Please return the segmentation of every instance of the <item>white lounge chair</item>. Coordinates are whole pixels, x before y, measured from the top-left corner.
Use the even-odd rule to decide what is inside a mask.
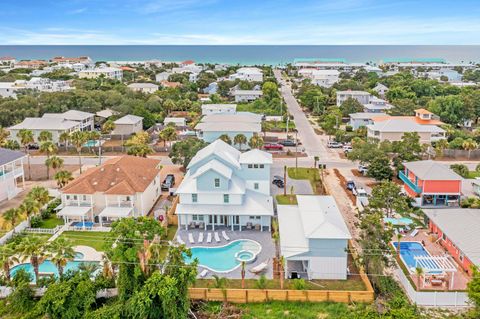
[[[204,233],[202,232],[200,232],[198,239],[198,243],[203,243],[204,237]]]
[[[268,265],[268,260],[264,262],[263,262],[256,266],[250,269],[249,271],[254,274],[258,274],[261,273],[267,269]]]
[[[418,234],[419,230],[418,229],[414,229],[410,235],[410,237],[414,237]]]
[[[185,243],[180,236],[181,235],[177,235],[177,242],[182,245],[185,244]]]
[[[200,278],[202,278],[206,277],[207,273],[208,275],[208,271],[209,270],[205,269],[199,274]]]
[[[207,240],[206,238],[207,243],[211,243],[212,239],[212,234],[210,233],[207,234]]]
[[[190,243],[193,244],[195,243],[193,236],[193,234],[192,233],[188,233],[188,238]]]
[[[215,240],[217,243],[220,242],[220,238],[218,232],[215,232],[214,235]]]
[[[230,239],[224,230],[223,232],[222,230],[222,237],[227,241],[231,240]]]

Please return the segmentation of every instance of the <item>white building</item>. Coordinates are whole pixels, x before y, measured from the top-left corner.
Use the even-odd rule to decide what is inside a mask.
[[[46,78],[34,77],[27,81],[25,80],[18,80],[14,82],[16,87],[19,89],[30,89],[42,92],[61,92],[68,91],[72,89],[69,82],[61,80],[53,80]]]
[[[126,115],[121,118],[114,121],[115,127],[111,134],[114,135],[130,135],[138,132],[142,130],[143,128],[143,117],[132,115]]]
[[[163,72],[156,74],[156,78],[155,76],[156,82],[168,81],[169,76],[173,73],[168,72],[164,71],[166,72]]]
[[[280,245],[281,253],[285,260],[285,278],[326,279],[347,279],[348,240],[351,236],[333,196],[297,195],[298,205],[277,205],[280,236]]]
[[[15,98],[17,97],[16,92],[18,89],[14,84],[13,82],[0,82],[0,97],[7,98]]]
[[[219,139],[198,152],[189,163],[185,177],[176,192],[179,196],[179,203],[176,209],[180,227],[187,229],[191,227],[196,227],[215,230],[221,228],[241,231],[251,229],[266,231],[270,230],[273,213],[273,200],[270,194],[270,170],[273,162],[271,154],[257,149],[242,153]]]
[[[202,106],[202,115],[221,114],[232,114],[236,113],[237,104],[205,104],[203,105]]]
[[[339,77],[340,73],[338,70],[334,70],[326,69],[328,70],[307,69],[302,69],[298,72],[300,76],[305,78],[310,79],[312,84],[327,88],[330,87],[334,84],[339,81]]]
[[[161,194],[160,161],[153,159],[126,155],[110,159],[100,166],[90,169],[60,190],[62,201],[61,208],[57,215],[64,219],[66,223],[73,221],[88,221],[98,223],[102,226],[120,218],[146,216],[150,211]]]
[[[24,175],[23,162],[26,157],[24,153],[7,149],[0,148],[0,202],[5,200],[9,200],[16,196],[24,187],[24,181],[25,183]],[[21,187],[19,184],[21,181]]]
[[[373,89],[374,91],[378,93],[381,98],[385,98],[385,96],[389,89],[388,88],[388,87],[381,83],[377,83],[377,84]]]
[[[254,67],[243,67],[238,69],[236,73],[229,76],[229,80],[233,81],[238,79],[241,80],[252,82],[262,82],[263,80],[263,73],[261,69]]]
[[[337,106],[341,106],[347,99],[351,98],[356,99],[359,103],[363,104],[367,104],[370,102],[371,94],[367,92],[363,91],[353,91],[349,90],[347,91],[337,91],[336,94],[336,100]]]
[[[371,95],[369,99],[369,103],[365,104],[364,105],[364,112],[375,113],[381,113],[390,109],[394,107],[386,101],[377,97],[373,95]]]
[[[253,136],[261,133],[261,127],[262,117],[261,115],[248,112],[239,112],[232,114],[226,114],[224,113],[207,115],[202,118],[201,122],[197,124],[195,128],[198,132],[198,137],[206,142],[212,143],[222,135],[227,134],[233,142],[235,136],[242,133],[248,140]],[[249,147],[243,144],[243,148],[247,148]]]
[[[42,131],[49,131],[52,135],[52,142],[58,144],[60,135],[65,132],[70,133],[75,131],[80,130],[80,123],[76,121],[72,121],[66,120],[62,118],[56,117],[51,117],[33,118],[27,117],[20,123],[16,125],[12,126],[6,129],[10,132],[10,137],[20,143],[20,140],[17,135],[20,130],[24,129],[31,130],[33,133],[35,142],[38,142],[38,137]]]
[[[127,87],[132,90],[136,92],[140,92],[144,93],[149,94],[155,93],[159,88],[159,86],[155,84],[151,83],[132,83],[127,86]]]
[[[94,130],[94,120],[95,114],[76,110],[69,110],[63,113],[47,113],[43,114],[43,118],[57,118],[74,122],[78,122],[80,126],[80,130],[85,131],[90,131]]]
[[[356,130],[361,127],[365,127],[368,125],[373,124],[373,118],[380,116],[387,116],[387,114],[383,113],[382,113],[361,112],[363,113],[355,113],[349,114],[350,118],[350,120],[349,125],[352,126],[353,130]]]
[[[184,117],[166,117],[164,120],[164,125],[173,124],[176,126],[186,126],[186,118]]]
[[[81,70],[78,74],[79,78],[83,78],[92,79],[98,78],[103,75],[106,78],[111,79],[122,80],[123,76],[123,72],[120,68],[106,67],[100,67],[98,68]]]
[[[236,103],[237,102],[248,102],[253,101],[262,97],[263,93],[261,90],[240,90],[236,89],[238,90],[233,90],[231,94],[234,98]]]

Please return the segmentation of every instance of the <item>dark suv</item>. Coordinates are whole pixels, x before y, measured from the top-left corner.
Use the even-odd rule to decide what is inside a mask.
[[[284,188],[284,178],[280,176],[274,176],[272,181],[272,185],[273,184],[280,188]]]
[[[161,186],[161,190],[163,191],[167,191],[175,185],[175,178],[173,174],[168,174],[163,182]]]
[[[298,144],[293,140],[285,139],[287,140],[281,140],[277,143],[282,145],[285,146],[295,146]]]

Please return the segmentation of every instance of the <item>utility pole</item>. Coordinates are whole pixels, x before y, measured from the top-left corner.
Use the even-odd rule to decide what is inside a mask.
[[[298,140],[297,136],[298,132],[296,130],[295,135],[295,168],[297,172],[298,166],[298,152],[297,154],[298,146]]]
[[[286,196],[287,182],[287,167],[288,166],[284,165],[284,196]]]

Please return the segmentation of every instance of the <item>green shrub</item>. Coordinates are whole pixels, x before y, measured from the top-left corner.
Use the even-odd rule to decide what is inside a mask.
[[[267,279],[265,275],[261,275],[257,281],[255,283],[255,287],[258,289],[266,289],[267,287]]]
[[[35,228],[39,228],[43,219],[42,218],[41,216],[32,216],[30,220],[30,227]]]
[[[294,279],[293,282],[293,288],[296,290],[305,290],[307,286],[307,285],[304,279],[302,278],[300,279]]]
[[[345,129],[347,133],[348,132],[352,132],[353,131],[353,127],[350,125],[346,125]]]

